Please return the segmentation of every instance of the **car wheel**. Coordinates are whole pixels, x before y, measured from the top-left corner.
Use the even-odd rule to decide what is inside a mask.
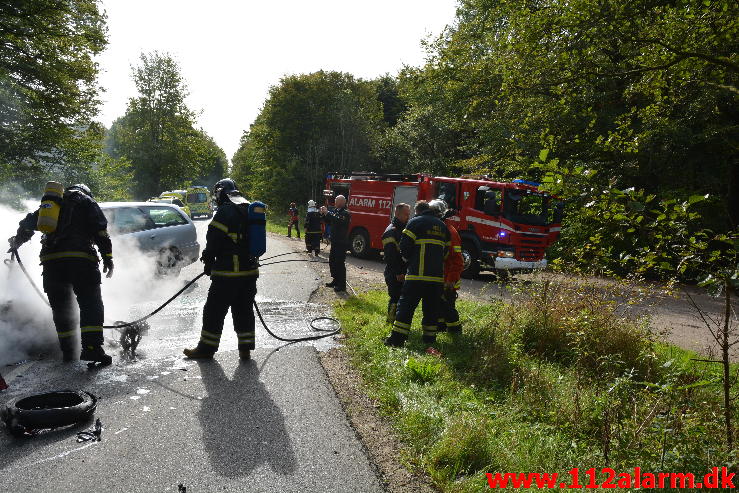
[[[89,420],[95,413],[97,402],[97,397],[85,391],[76,391],[67,390],[61,391],[37,394],[12,399],[7,402],[2,412],[2,419],[12,434],[22,434],[28,430],[55,428],[71,425]]]
[[[368,256],[370,251],[370,242],[368,233],[363,229],[355,229],[350,236],[350,251],[353,256],[364,258]]]
[[[183,265],[183,259],[181,254],[178,249],[174,247],[161,250],[157,258],[156,271],[158,276],[163,277],[178,277]]]
[[[474,245],[470,242],[463,242],[462,248],[463,266],[463,270],[460,277],[467,279],[474,279],[479,275],[480,271],[479,254]]]

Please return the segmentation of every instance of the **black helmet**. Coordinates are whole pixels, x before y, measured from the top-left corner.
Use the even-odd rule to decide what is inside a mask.
[[[92,192],[88,186],[84,184],[76,184],[71,186],[66,190],[77,190],[83,193],[88,196],[88,197],[93,198]]]
[[[228,197],[228,195],[234,192],[238,192],[237,187],[233,179],[228,178],[224,178],[217,182],[214,187],[214,196],[217,204],[219,205],[223,204]]]

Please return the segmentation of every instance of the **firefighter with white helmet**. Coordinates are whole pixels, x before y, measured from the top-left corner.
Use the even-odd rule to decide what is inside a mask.
[[[312,252],[317,257],[320,251],[320,245],[322,233],[322,220],[320,212],[316,207],[316,202],[313,200],[309,200],[304,226],[306,249],[307,252]]]

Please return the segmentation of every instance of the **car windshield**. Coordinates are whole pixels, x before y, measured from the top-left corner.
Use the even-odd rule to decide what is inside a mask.
[[[544,195],[526,190],[506,190],[504,204],[504,217],[516,223],[530,225],[544,226],[550,223],[549,214],[549,197]]]
[[[200,192],[198,193],[193,193],[189,194],[187,198],[188,202],[193,203],[206,203],[207,201],[207,197],[206,193]]]

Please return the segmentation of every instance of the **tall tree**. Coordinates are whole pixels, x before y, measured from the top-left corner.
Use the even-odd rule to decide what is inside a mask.
[[[250,193],[281,207],[296,199],[301,202],[318,198],[323,187],[324,175],[329,171],[349,172],[353,170],[376,168],[376,158],[374,153],[383,123],[382,107],[373,84],[356,79],[349,74],[319,71],[311,74],[286,77],[270,90],[270,95],[258,117],[242,138],[240,147],[232,160],[236,178],[249,184]]]
[[[187,88],[177,63],[170,55],[155,52],[141,55],[139,65],[133,68],[132,75],[139,94],[130,99],[126,113],[113,124],[108,134],[105,151],[114,157],[123,156],[132,162],[133,172],[134,195],[139,198],[154,196],[167,189],[184,187],[195,182],[212,182],[224,173],[227,164],[225,154],[205,132],[195,128],[195,113],[186,106]]]
[[[87,128],[96,112],[98,88],[95,80],[99,69],[93,58],[107,46],[105,16],[101,13],[96,0],[0,0],[0,179],[30,184],[54,166],[75,166],[54,161],[71,139],[78,139],[81,129]]]

